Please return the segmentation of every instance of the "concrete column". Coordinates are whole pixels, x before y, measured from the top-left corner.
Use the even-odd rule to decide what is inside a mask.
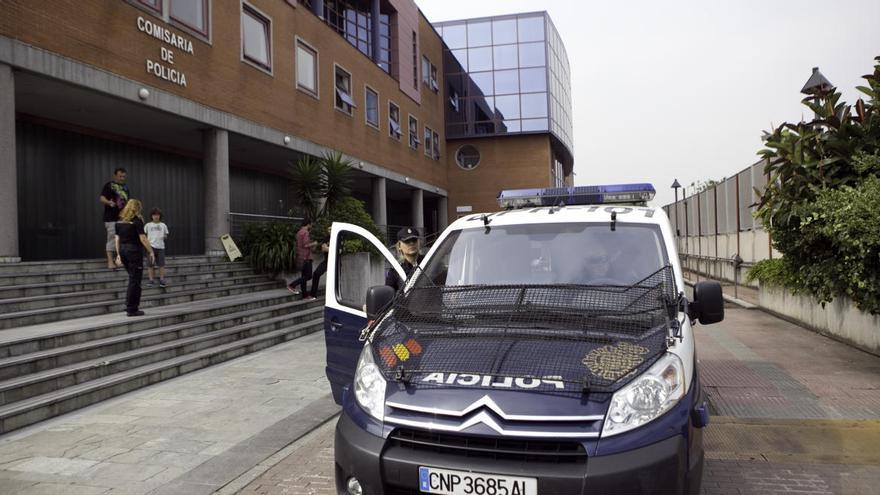
[[[443,196],[438,199],[438,228],[441,233],[448,225],[448,197]]]
[[[205,214],[205,253],[211,255],[221,255],[225,253],[219,237],[229,233],[230,192],[228,131],[221,129],[210,129],[203,132]]]
[[[381,34],[380,25],[381,27],[380,20],[381,13],[380,4],[380,0],[371,0],[371,17],[372,21],[371,28],[371,57],[374,63],[378,64],[380,61],[380,32]]]
[[[0,175],[3,179],[0,183],[0,225],[4,226],[0,230],[0,262],[17,262],[21,261],[19,254],[17,198],[17,178],[15,108],[14,74],[11,67],[0,63]]]
[[[312,9],[314,14],[321,19],[324,19],[324,0],[312,0]]]
[[[424,234],[424,218],[423,195],[423,191],[420,189],[413,189],[411,193],[411,204],[412,226],[418,229],[423,236]]]
[[[372,214],[374,222],[384,230],[388,224],[387,215],[387,204],[386,183],[386,179],[382,177],[374,177],[372,180]]]

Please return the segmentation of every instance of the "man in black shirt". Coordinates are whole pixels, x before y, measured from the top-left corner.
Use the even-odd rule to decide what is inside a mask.
[[[118,221],[120,212],[128,200],[131,196],[130,191],[126,183],[126,170],[123,168],[116,168],[111,181],[106,183],[103,188],[99,197],[99,200],[104,206],[103,220],[107,236],[105,247],[108,269],[115,269],[114,259],[113,254],[115,250],[115,223]]]

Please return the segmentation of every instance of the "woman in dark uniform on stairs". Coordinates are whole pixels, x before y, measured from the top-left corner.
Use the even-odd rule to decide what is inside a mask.
[[[145,312],[138,310],[141,296],[141,284],[143,273],[143,254],[145,249],[148,253],[152,263],[155,259],[153,250],[148,240],[144,229],[145,225],[142,216],[142,205],[140,201],[135,199],[130,199],[121,212],[119,220],[115,225],[115,241],[117,254],[116,263],[125,267],[129,277],[126,295],[126,312],[128,316],[141,316]]]

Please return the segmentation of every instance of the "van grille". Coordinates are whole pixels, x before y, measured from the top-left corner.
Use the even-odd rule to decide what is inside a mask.
[[[532,440],[454,435],[409,429],[396,429],[388,438],[393,446],[419,451],[449,454],[474,458],[528,462],[579,464],[585,463],[587,458],[586,452],[580,443],[542,440]]]

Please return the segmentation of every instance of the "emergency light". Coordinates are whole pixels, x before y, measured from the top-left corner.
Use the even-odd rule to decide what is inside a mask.
[[[649,201],[653,199],[656,191],[652,185],[647,183],[627,184],[564,187],[558,188],[528,189],[507,190],[500,192],[497,199],[501,208],[510,209],[544,206],[579,205],[621,204],[638,205],[644,206]]]

